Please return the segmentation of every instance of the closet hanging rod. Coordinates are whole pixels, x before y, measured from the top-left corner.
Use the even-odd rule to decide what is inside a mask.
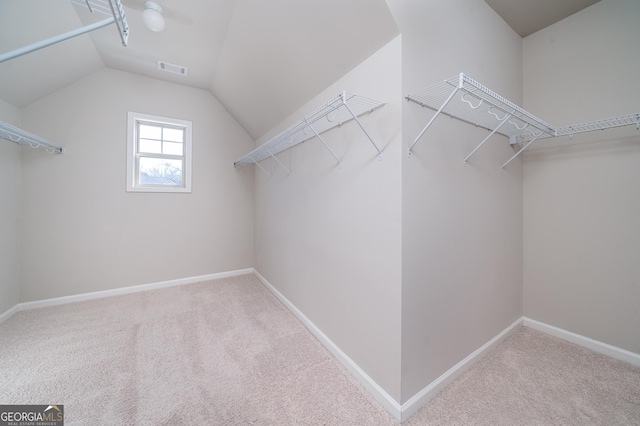
[[[0,54],[0,63],[4,62],[35,51],[61,42],[115,23],[117,27],[123,46],[127,46],[129,30],[123,7],[120,0],[87,0],[82,2],[70,0],[71,3],[88,8],[92,13],[95,11],[112,16],[109,18],[54,36],[8,52]]]
[[[327,131],[340,126],[354,119],[378,153],[379,157],[383,154],[370,136],[358,118],[364,114],[369,113],[385,105],[385,103],[353,94],[349,95],[344,91],[305,117],[298,121],[282,132],[234,162],[235,168],[247,164],[255,164],[267,158],[273,157],[279,153],[315,137],[319,138],[323,144],[340,165],[340,160],[319,135]]]
[[[53,152],[63,153],[63,148],[62,146],[49,141],[39,136],[30,133],[24,130],[4,122],[0,120],[0,137],[18,144],[27,144],[34,148],[41,147]]]

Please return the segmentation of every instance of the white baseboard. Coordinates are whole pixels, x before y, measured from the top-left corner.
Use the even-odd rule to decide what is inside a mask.
[[[191,277],[154,283],[42,300],[20,303],[0,315],[0,325],[18,312],[33,309],[139,292],[247,274],[254,274],[270,292],[274,294],[317,338],[329,351],[366,389],[397,421],[405,421],[447,386],[470,368],[491,350],[523,325],[595,351],[640,367],[640,355],[578,334],[525,317],[521,317],[489,341],[452,367],[438,378],[403,404],[401,405],[394,399],[368,375],[292,303],[259,273],[252,268],[238,270]]]
[[[446,387],[468,370],[489,352],[523,325],[523,317],[514,322],[489,341],[452,367],[434,381],[403,404],[401,408],[402,414],[402,421],[404,421],[414,414]]]
[[[12,317],[15,314],[20,311],[19,306],[19,304],[13,306],[13,307],[1,314],[0,315],[0,324]]]
[[[559,338],[564,340],[584,347],[594,351],[631,364],[636,366],[640,366],[640,355],[633,352],[598,341],[588,337],[577,334],[572,332],[525,317],[523,317],[524,321],[524,325],[531,328]]]
[[[271,292],[294,314],[329,351],[363,386],[393,417],[400,421],[402,417],[401,406],[381,387],[369,376],[346,354],[307,317],[292,303],[259,273],[254,271],[255,276],[260,280],[267,289]]]
[[[84,301],[151,290],[182,285],[223,278],[241,275],[251,274],[254,272],[253,268],[248,268],[239,270],[223,272],[159,282],[94,292],[28,302],[19,303],[12,308],[0,315],[0,324],[5,321],[18,312],[33,309],[53,306]]]

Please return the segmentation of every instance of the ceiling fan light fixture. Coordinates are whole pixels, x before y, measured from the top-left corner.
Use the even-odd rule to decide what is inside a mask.
[[[162,7],[156,3],[151,1],[144,1],[145,9],[142,15],[143,21],[146,27],[155,32],[159,32],[163,30],[165,26],[165,21],[162,15],[163,11]]]

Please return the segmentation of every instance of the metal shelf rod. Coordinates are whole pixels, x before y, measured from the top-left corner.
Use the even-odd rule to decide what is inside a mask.
[[[33,148],[42,147],[51,152],[63,153],[63,148],[62,146],[49,141],[39,136],[33,134],[4,122],[0,121],[0,137],[18,144],[27,144]]]
[[[0,63],[1,63],[67,40],[79,36],[115,23],[117,27],[123,46],[127,45],[129,30],[123,7],[120,0],[108,0],[107,2],[111,11],[112,17],[45,39],[2,54],[0,56]],[[70,0],[71,3],[80,5],[88,8],[92,14],[95,8],[103,13],[110,14],[98,8],[103,7],[86,0],[83,4],[73,0]]]
[[[58,43],[109,25],[115,22],[115,18],[111,17],[95,23],[55,36],[31,44],[0,55],[0,63],[10,60],[15,58]]]

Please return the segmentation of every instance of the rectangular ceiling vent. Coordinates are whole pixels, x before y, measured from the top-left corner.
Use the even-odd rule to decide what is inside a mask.
[[[187,74],[187,69],[186,67],[168,63],[160,60],[158,60],[158,68],[159,70],[168,72],[184,76],[188,75]]]

